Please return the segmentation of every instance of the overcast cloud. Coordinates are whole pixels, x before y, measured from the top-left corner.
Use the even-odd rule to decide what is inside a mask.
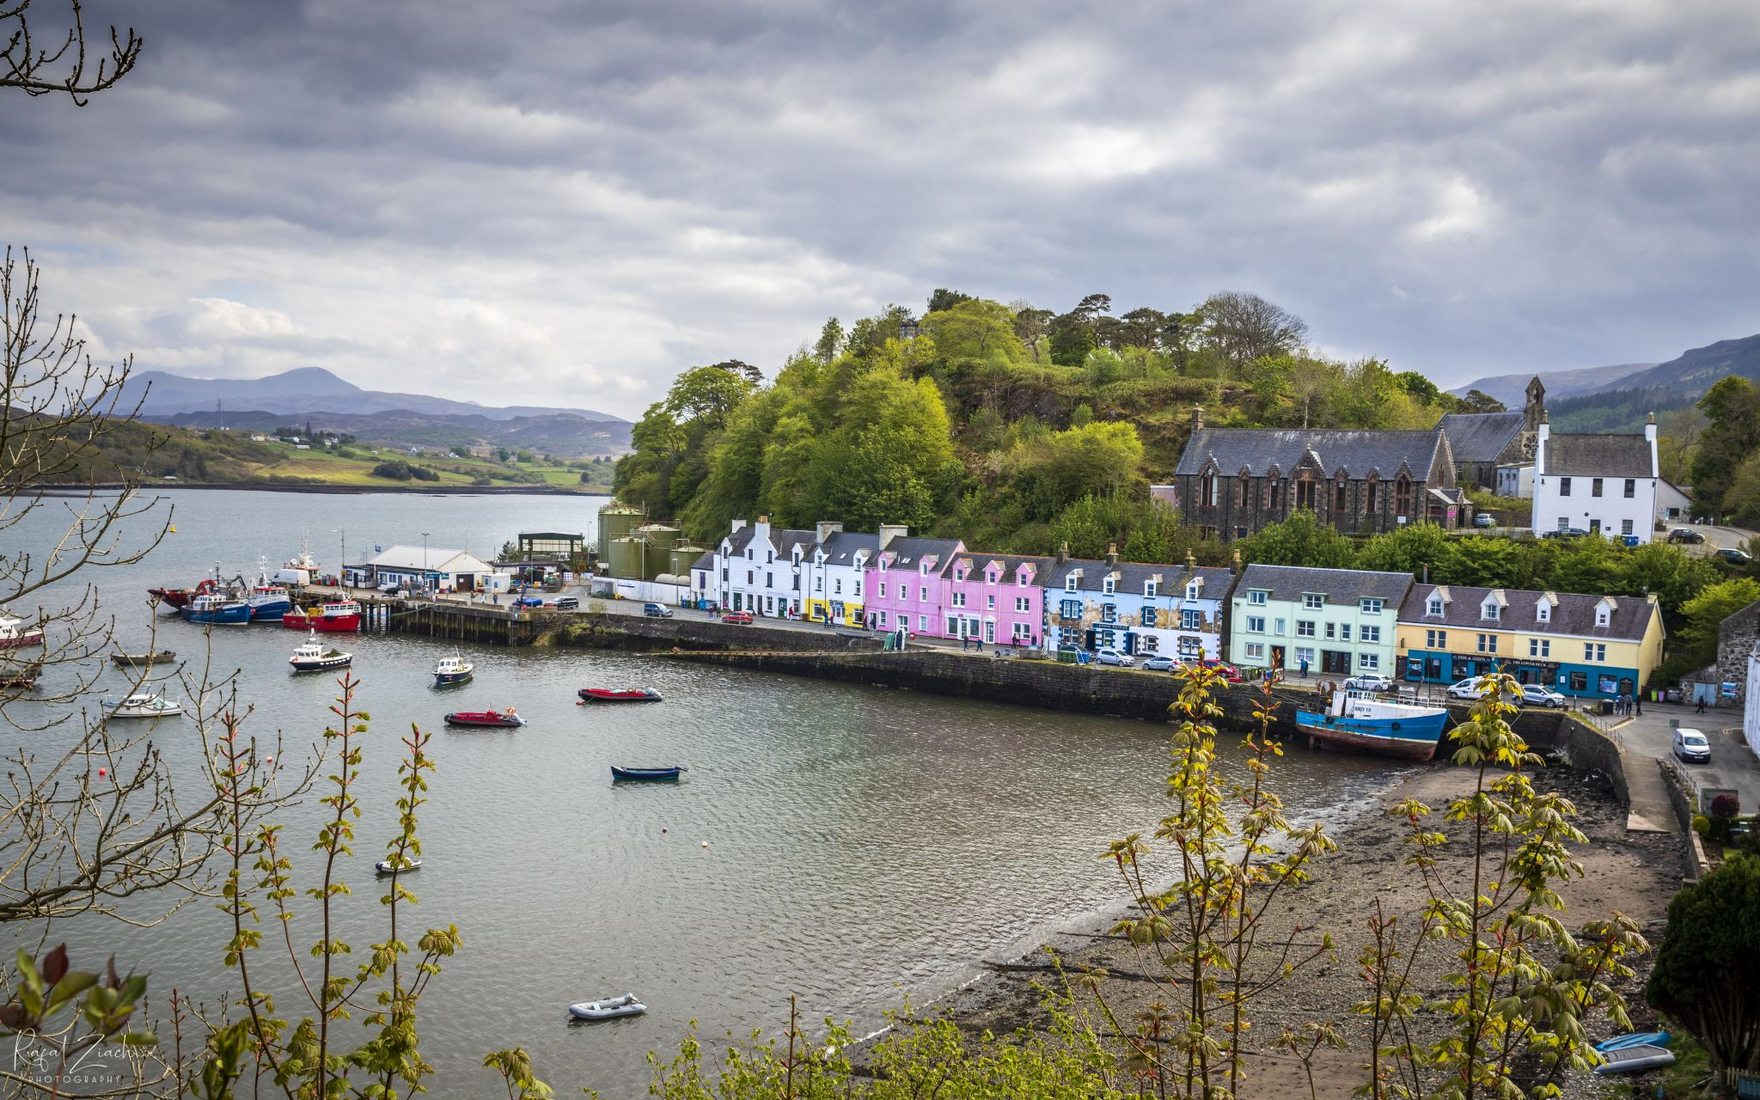
[[[79,312],[99,353],[193,376],[252,377],[315,364],[360,385],[484,402],[590,406],[634,418],[684,366],[737,356],[772,371],[832,314],[848,322],[895,302],[917,309],[935,286],[1065,311],[1086,293],[1109,292],[1118,308],[1186,309],[1218,289],[1254,290],[1304,317],[1325,353],[1380,356],[1451,386],[1484,374],[1667,359],[1688,347],[1760,331],[1760,6],[1751,1],[1413,4],[1406,0],[1290,0],[1231,4],[992,2],[895,3],[409,0],[91,2],[88,19],[136,25],[148,44],[137,73],[81,110],[57,99],[0,100],[0,237],[42,260],[48,307]],[[40,25],[63,18],[59,0],[35,0]]]

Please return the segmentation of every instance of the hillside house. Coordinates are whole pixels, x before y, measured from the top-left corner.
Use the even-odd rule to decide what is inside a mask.
[[[1658,514],[1657,499],[1660,478],[1655,417],[1651,414],[1642,434],[1552,434],[1544,418],[1539,427],[1535,467],[1533,530],[1537,536],[1549,530],[1578,530],[1624,540],[1629,546],[1651,542]]]

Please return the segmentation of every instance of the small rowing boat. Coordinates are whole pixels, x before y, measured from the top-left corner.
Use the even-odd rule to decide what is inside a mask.
[[[159,694],[142,692],[129,695],[119,702],[106,702],[109,718],[156,718],[178,716],[183,713],[182,705]]]
[[[683,766],[657,767],[623,767],[612,765],[611,770],[614,780],[659,782],[678,781],[683,771],[687,769]]]
[[[109,655],[112,662],[120,667],[150,667],[155,664],[169,664],[175,661],[176,655],[174,651],[164,650],[163,651],[135,653],[120,652]]]
[[[401,866],[397,865],[390,859],[377,861],[374,865],[376,874],[382,876],[409,873],[420,869],[424,863],[422,859],[405,857]]]
[[[580,703],[613,702],[654,702],[663,701],[663,696],[655,689],[643,687],[618,688],[586,687],[578,690],[577,695]]]
[[[645,1005],[638,1001],[634,994],[626,994],[622,996],[569,1005],[568,1012],[572,1018],[583,1020],[601,1020],[640,1015],[646,1012]]]

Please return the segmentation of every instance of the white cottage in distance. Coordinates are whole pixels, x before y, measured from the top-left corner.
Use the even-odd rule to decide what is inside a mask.
[[[1657,427],[1652,413],[1642,434],[1554,434],[1544,419],[1540,423],[1535,457],[1533,527],[1536,536],[1551,531],[1575,531],[1622,539],[1633,546],[1651,541],[1657,514],[1657,496],[1660,474],[1657,450]]]
[[[754,524],[735,518],[730,533],[719,543],[716,575],[711,578],[713,598],[723,610],[746,611],[761,617],[800,618],[806,592],[804,563],[817,543],[816,532],[782,529],[773,531],[768,516],[760,516]]]

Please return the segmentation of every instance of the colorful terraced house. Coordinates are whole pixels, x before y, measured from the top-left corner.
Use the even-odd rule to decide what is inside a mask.
[[[842,531],[842,523],[821,522],[816,526],[817,542],[806,550],[806,616],[809,620],[852,626],[864,625],[866,570],[882,543],[882,535]],[[904,532],[902,528],[882,528],[885,538]]]
[[[1665,634],[1656,596],[1632,597],[1420,584],[1414,585],[1399,610],[1400,678],[1412,682],[1447,684],[1496,671],[1511,674],[1521,683],[1541,684],[1573,697],[1614,698],[1642,689],[1661,660]]]
[[[1121,562],[1114,548],[1104,559],[1068,559],[1060,556],[1046,575],[1047,647],[1051,649],[1113,649],[1138,656],[1163,655],[1184,659],[1217,658],[1222,654],[1224,610],[1236,575],[1228,568],[1198,567],[1189,556],[1185,566]]]
[[[1044,582],[1054,559],[966,552],[955,557],[947,571],[944,637],[976,640],[988,644],[1034,647],[1040,646],[1044,633]]]
[[[923,637],[945,637],[949,600],[945,575],[954,559],[966,551],[962,540],[885,535],[888,529],[882,527],[881,546],[865,573],[867,626],[888,631],[902,628]]]

